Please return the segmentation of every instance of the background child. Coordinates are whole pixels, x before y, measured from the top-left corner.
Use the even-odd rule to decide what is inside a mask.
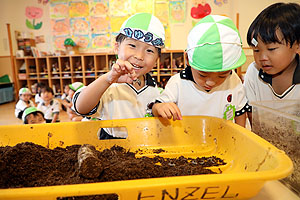
[[[80,82],[75,82],[73,83],[68,85],[69,90],[68,92],[68,96],[62,102],[62,104],[66,107],[68,116],[71,121],[80,121],[84,118],[80,115],[76,114],[76,113],[77,112],[73,111],[72,106],[73,106],[72,99],[75,92],[84,86],[84,84]]]
[[[71,101],[72,100],[68,98],[69,94],[69,91],[70,89],[68,84],[64,86],[64,92],[61,97],[62,109],[65,111],[67,111],[67,109],[65,105],[63,104],[66,103],[70,103]]]
[[[45,123],[45,120],[43,112],[39,110],[35,107],[28,107],[28,109],[27,107],[23,113],[22,118],[22,119],[25,125],[26,124],[38,124]]]
[[[15,108],[15,116],[20,119],[22,119],[22,115],[24,111],[27,107],[35,106],[32,100],[30,100],[32,96],[31,91],[27,88],[21,88],[19,91],[19,100],[16,105]]]
[[[276,100],[284,100],[289,99],[300,100],[300,66],[299,62],[300,42],[300,6],[295,3],[277,3],[268,7],[261,12],[252,23],[247,34],[247,41],[249,45],[253,50],[254,62],[250,64],[246,72],[244,85],[246,90],[246,94],[251,106],[251,101]],[[249,121],[252,122],[252,109],[248,110]]]
[[[217,117],[235,121],[238,125],[245,126],[245,109],[247,102],[244,89],[241,81],[233,69],[238,67],[245,63],[246,57],[243,51],[239,33],[232,20],[227,17],[215,15],[211,15],[202,19],[190,32],[188,36],[188,46],[186,51],[188,58],[188,66],[178,74],[172,76],[168,82],[164,91],[156,101],[162,103],[155,103],[152,109],[154,116],[159,116],[170,119],[177,120],[181,119],[183,115],[204,115]]]
[[[93,82],[79,93],[75,93],[73,100],[74,107],[77,112],[86,115],[99,114],[95,117],[99,117],[103,120],[130,118],[140,118],[145,116],[146,112],[147,104],[159,95],[159,91],[154,80],[149,73],[156,64],[160,54],[161,49],[164,45],[165,34],[163,26],[159,19],[152,15],[147,13],[139,13],[132,16],[125,21],[122,26],[119,34],[116,38],[115,49],[115,53],[118,54],[118,59],[109,72],[103,75]],[[127,132],[120,128],[102,130],[100,134],[100,139],[123,138],[127,138]]]
[[[40,95],[41,89],[46,86],[44,83],[40,82],[36,84],[36,88],[35,101],[36,106],[37,105],[41,102],[43,101]]]
[[[59,101],[53,98],[54,96],[54,94],[52,88],[46,86],[41,89],[41,97],[43,100],[43,102],[40,102],[37,107],[40,110],[44,113],[44,116],[46,120],[46,123],[50,123],[59,122],[59,119],[60,105]]]

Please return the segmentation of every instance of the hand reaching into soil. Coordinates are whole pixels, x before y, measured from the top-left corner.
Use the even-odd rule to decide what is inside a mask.
[[[180,111],[178,107],[175,103],[171,102],[167,103],[155,103],[152,108],[152,112],[154,116],[158,117],[162,117],[166,119],[171,119],[173,116],[173,120],[182,120],[182,116]]]

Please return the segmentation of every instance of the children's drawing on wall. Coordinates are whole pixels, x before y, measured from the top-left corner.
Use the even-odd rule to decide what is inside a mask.
[[[26,19],[26,25],[28,28],[37,30],[41,28],[42,26],[42,22],[37,22],[34,20],[39,19],[43,16],[43,9],[37,7],[31,6],[27,6],[29,7],[26,7],[25,11],[26,17],[30,19],[31,20],[33,21],[28,21],[30,20]]]
[[[131,5],[132,13],[144,12],[147,13],[153,13],[153,0],[131,0]]]
[[[111,32],[113,32],[117,33],[121,27],[123,22],[129,17],[127,16],[122,16],[118,17],[111,17],[111,24],[110,22],[111,26]]]
[[[53,38],[54,44],[55,49],[58,50],[65,50],[64,42],[67,37],[68,39],[68,36],[58,36],[60,37],[55,37]]]
[[[130,15],[130,3],[129,1],[119,0],[110,0],[109,9],[110,7],[110,14],[113,16],[126,16]]]
[[[51,18],[65,18],[69,17],[69,7],[67,3],[63,3],[59,4],[50,4],[50,8]]]
[[[76,44],[79,48],[79,50],[84,52],[88,50],[89,50],[90,46],[91,47],[90,43],[90,39],[89,35],[74,35],[74,40]]]
[[[156,3],[155,2],[154,15],[160,20],[164,26],[165,30],[165,45],[166,47],[170,47],[171,40],[170,40],[169,17],[169,2],[167,1],[160,1]]]
[[[107,0],[101,0],[98,2],[90,2],[90,15],[93,16],[105,16],[109,15],[109,1]]]
[[[89,20],[85,18],[71,18],[70,21],[71,28],[72,32],[72,34],[77,35],[85,35],[89,34]]]
[[[92,33],[97,34],[103,33],[108,31],[109,29],[110,31],[110,19],[107,15],[106,17],[90,17],[90,24]]]
[[[171,1],[169,2],[169,6],[170,12],[169,10],[170,16],[170,22],[173,23],[183,23],[185,22],[186,14],[186,1]]]
[[[220,7],[224,5],[222,4],[227,4],[228,2],[228,0],[214,0],[215,5],[219,6]]]
[[[69,21],[66,17],[65,19],[61,19],[55,20],[56,19],[51,20],[52,30],[53,35],[56,36],[62,36],[69,35],[70,33],[70,26]]]
[[[207,0],[193,0],[193,6],[191,10],[191,17],[195,19],[199,19],[203,18],[211,13],[211,9],[210,5],[205,1]]]
[[[41,4],[45,5],[50,1],[48,0],[38,0],[38,3]]]
[[[100,49],[112,47],[110,45],[110,34],[108,33],[106,34],[93,34],[92,37],[92,47],[97,49],[98,48],[102,48]]]
[[[88,1],[84,1],[74,2],[70,1],[72,2],[69,2],[69,15],[71,18],[78,17],[85,17],[89,16],[89,6]]]

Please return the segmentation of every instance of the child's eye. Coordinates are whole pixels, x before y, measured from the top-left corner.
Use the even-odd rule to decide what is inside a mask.
[[[149,53],[153,53],[155,52],[151,49],[147,49],[147,52]]]
[[[256,53],[260,51],[257,49],[253,49],[253,53],[254,51]]]
[[[269,51],[273,51],[274,50],[278,48],[268,48]]]
[[[219,78],[226,78],[228,76],[219,76]]]
[[[127,44],[130,46],[134,48],[136,47],[136,45],[129,43],[131,44]]]
[[[200,77],[206,77],[206,75],[200,74],[199,73]]]

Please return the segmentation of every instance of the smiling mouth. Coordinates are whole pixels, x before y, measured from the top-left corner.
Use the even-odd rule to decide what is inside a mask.
[[[142,69],[142,67],[136,65],[131,63],[131,65],[132,65],[134,69]]]

